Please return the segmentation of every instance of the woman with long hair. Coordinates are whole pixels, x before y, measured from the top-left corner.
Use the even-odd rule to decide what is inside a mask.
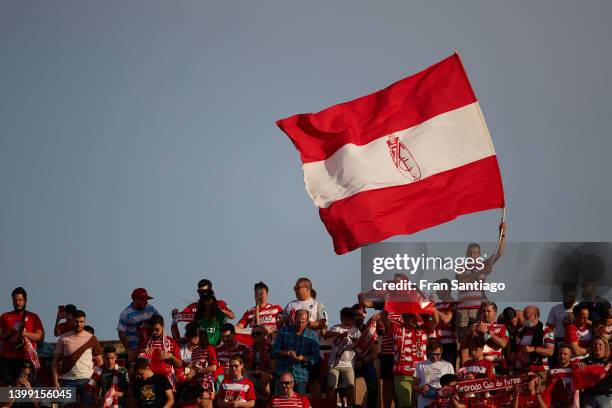
[[[225,378],[222,383],[215,399],[216,405],[220,408],[252,408],[255,406],[256,398],[253,382],[244,376],[244,362],[242,358],[238,356],[232,356],[229,361],[229,378]]]
[[[216,346],[221,342],[221,326],[226,322],[226,316],[219,308],[213,290],[204,290],[199,293],[200,298],[194,319],[200,329],[207,338],[209,345]]]

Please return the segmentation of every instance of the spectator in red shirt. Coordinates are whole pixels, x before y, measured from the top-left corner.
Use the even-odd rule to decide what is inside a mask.
[[[68,332],[72,330],[74,325],[73,322],[73,313],[77,310],[76,306],[72,304],[69,304],[64,306],[58,306],[58,310],[55,323],[54,330],[54,334],[56,337]],[[60,321],[64,318],[64,322]]]
[[[225,323],[220,329],[222,343],[216,347],[217,357],[220,365],[224,367],[225,375],[229,375],[229,362],[232,356],[237,356],[241,357],[243,361],[248,361],[249,349],[246,345],[238,343],[236,340],[234,326],[230,323]]]
[[[283,309],[280,305],[268,303],[268,298],[269,290],[267,285],[263,282],[259,282],[254,285],[255,306],[245,312],[240,320],[235,327],[238,330],[248,327],[253,327],[257,325],[261,325],[264,326],[269,334],[273,334],[276,332],[278,325],[278,321],[282,318]]]
[[[295,382],[293,375],[289,372],[281,373],[279,380],[280,386],[280,395],[273,397],[268,404],[268,408],[310,408],[310,403],[307,397],[298,393],[293,390]]]
[[[494,365],[491,361],[487,360],[484,356],[484,350],[486,343],[483,337],[473,337],[470,343],[469,350],[470,359],[465,362],[458,373],[462,374],[464,379],[491,378],[495,377],[493,369]]]
[[[150,369],[155,373],[165,375],[168,379],[170,383],[174,388],[177,378],[176,368],[182,367],[182,360],[179,346],[172,337],[165,335],[164,328],[164,318],[160,315],[155,315],[148,321],[151,328],[151,337],[146,346],[145,351],[145,355],[149,356],[151,361]]]
[[[573,360],[579,360],[584,358],[588,353],[588,351],[592,337],[592,333],[589,321],[589,307],[583,304],[579,304],[574,309],[575,322],[567,325],[565,331],[565,341],[572,349],[574,356]]]
[[[554,367],[548,372],[547,381],[547,390],[550,394],[552,403],[552,407],[562,406],[574,399],[573,380],[571,361],[573,352],[571,347],[566,344],[561,344],[558,348],[558,354],[557,359],[558,365]]]
[[[181,341],[180,332],[178,326],[178,322],[190,322],[195,321],[198,307],[200,301],[189,304],[182,312],[179,313],[178,309],[173,309],[172,312],[173,321],[171,327],[171,332],[174,339],[178,341]],[[230,309],[225,301],[216,298],[216,307],[224,316],[226,318],[231,320],[235,318],[234,312]],[[197,292],[201,301],[202,298],[202,293],[208,293],[213,291],[211,281],[207,279],[203,279],[198,282]]]
[[[243,376],[244,364],[244,360],[238,356],[232,356],[229,361],[229,377],[224,379],[216,396],[215,401],[217,406],[221,408],[254,408],[256,399],[253,382]]]
[[[11,292],[13,307],[13,311],[4,313],[0,317],[0,385],[8,385],[14,383],[18,370],[21,368],[23,361],[27,359],[26,347],[24,347],[26,339],[36,349],[36,343],[44,339],[44,331],[42,323],[39,317],[34,313],[26,311],[27,297],[27,292],[22,287],[18,287]]]
[[[248,370],[247,377],[252,380],[255,386],[258,400],[267,400],[270,395],[270,383],[272,379],[272,370],[270,356],[271,346],[268,340],[266,328],[260,324],[252,328],[251,334],[253,341],[249,355]]]

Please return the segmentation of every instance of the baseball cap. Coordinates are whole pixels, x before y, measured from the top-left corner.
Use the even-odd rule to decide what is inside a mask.
[[[132,299],[135,300],[149,300],[154,298],[150,296],[149,296],[146,289],[142,288],[136,288],[138,289],[134,289],[131,295]]]

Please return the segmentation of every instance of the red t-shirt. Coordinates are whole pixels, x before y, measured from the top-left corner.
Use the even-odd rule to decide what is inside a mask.
[[[491,378],[495,377],[493,370],[494,364],[490,361],[484,358],[480,360],[475,360],[471,359],[465,362],[463,366],[459,371],[461,373],[465,375],[468,374],[472,374],[476,378]]]
[[[558,368],[549,369],[548,376],[548,387],[552,386],[551,395],[551,401],[568,401],[572,400],[573,392],[573,382],[572,367]]]
[[[267,408],[310,408],[310,403],[307,397],[294,392],[294,395],[290,397],[278,396],[274,396],[270,401]]]
[[[494,343],[492,339],[488,339],[485,345],[483,354],[486,359],[497,364],[499,364],[504,358],[503,354],[503,350],[498,344]],[[489,334],[497,336],[505,339],[509,339],[509,334],[505,325],[497,323],[487,323],[480,321],[475,324],[483,323],[487,326],[489,330]]]
[[[224,379],[219,390],[219,396],[220,400],[226,403],[230,403],[237,400],[242,402],[255,400],[256,398],[253,382],[244,377],[239,380],[231,380],[228,378]]]
[[[568,343],[573,343],[577,342],[580,347],[588,349],[592,338],[592,332],[589,326],[581,326],[579,327],[574,324],[568,324],[565,329],[565,341]]]
[[[176,341],[169,336],[165,336],[164,338],[150,340],[147,345],[152,351],[151,360],[151,370],[155,373],[164,375],[168,375],[174,371],[173,365],[160,358],[161,351],[165,351],[170,353],[177,359],[181,360],[180,349]]]
[[[234,347],[230,349],[222,342],[216,349],[218,362],[224,367],[224,371],[225,375],[229,375],[229,362],[230,358],[237,355],[241,357],[245,362],[249,362],[249,356],[250,352],[249,348],[245,345],[238,343],[236,343]]]
[[[192,303],[185,308],[182,312],[179,313],[183,314],[187,314],[191,313],[195,314],[197,312],[198,302],[194,302],[196,303]],[[227,305],[223,300],[217,300],[217,305],[220,310],[230,310]]]
[[[268,304],[260,308],[259,315],[259,324],[262,325],[271,331],[276,330],[277,326],[277,317],[282,316],[283,308],[279,305]],[[244,313],[244,314],[238,323],[245,327],[253,327],[255,324],[255,314],[256,308],[254,307]]]
[[[14,348],[14,344],[20,340],[15,337],[2,341],[0,349],[0,356],[5,358],[20,359],[25,359],[26,357],[24,347]],[[16,312],[6,312],[0,316],[0,327],[3,334],[8,332],[13,329],[15,330],[19,330],[22,320],[23,315],[22,312]],[[25,330],[30,333],[35,333],[44,330],[41,320],[35,313],[26,312],[25,326]],[[33,348],[37,347],[36,342],[32,342]]]
[[[199,368],[205,368],[212,365],[217,365],[218,367],[217,354],[213,346],[208,345],[205,347],[196,347],[193,351],[191,357],[191,366]],[[201,385],[204,390],[208,391],[212,391],[213,382],[216,377],[213,373],[207,373],[205,374],[197,374],[193,381],[193,383]]]

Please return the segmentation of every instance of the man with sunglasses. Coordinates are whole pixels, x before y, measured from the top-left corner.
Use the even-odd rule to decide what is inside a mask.
[[[279,381],[280,387],[280,394],[272,398],[268,404],[268,408],[310,408],[310,403],[307,397],[298,393],[293,390],[295,383],[293,375],[289,372],[285,372],[280,375]]]
[[[438,390],[442,388],[440,381],[441,377],[446,374],[454,374],[454,369],[452,364],[446,361],[442,360],[442,346],[438,339],[430,339],[427,346],[427,360],[416,364],[415,376],[415,390],[418,395],[417,408],[423,408],[429,406],[437,397]]]

